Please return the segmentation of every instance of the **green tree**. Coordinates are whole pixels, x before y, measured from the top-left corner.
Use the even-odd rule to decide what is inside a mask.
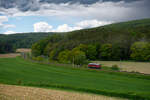
[[[57,47],[55,47],[50,51],[49,56],[50,60],[58,60],[58,56],[60,52],[64,50],[63,48],[59,47],[55,46]]]
[[[49,54],[49,59],[52,60],[57,60],[55,59],[56,55],[56,49],[52,50]]]
[[[87,61],[86,56],[84,52],[76,49],[73,49],[70,53],[69,57],[71,57],[69,59],[71,60],[69,61],[77,65],[82,65],[87,63]]]
[[[66,51],[61,51],[58,56],[58,58],[59,62],[64,63],[69,63],[69,57],[70,51],[68,50],[64,50]]]
[[[91,60],[95,60],[97,55],[97,50],[96,45],[88,45],[87,51],[86,52],[87,58]]]
[[[32,55],[36,57],[41,55],[42,53],[42,51],[40,45],[38,43],[34,43],[36,44],[33,44],[31,49],[32,51]]]
[[[141,61],[150,61],[150,44],[146,42],[135,42],[131,47],[131,52],[132,52],[130,57],[134,60]]]
[[[52,49],[52,43],[48,43],[44,50],[44,55],[48,55],[49,57],[49,54]]]
[[[48,42],[48,41],[44,39],[45,40],[41,40],[38,42],[33,44],[31,48],[32,52],[33,57],[34,56],[38,56],[43,55],[44,49],[46,46]]]
[[[112,44],[103,44],[100,49],[100,58],[103,60],[111,60],[112,58]]]
[[[122,44],[116,43],[112,45],[112,60],[121,60],[123,57],[123,49],[121,45]]]
[[[81,44],[75,48],[79,48],[77,49],[86,53],[87,51],[88,46],[84,44]]]
[[[89,45],[81,44],[75,48],[73,49],[79,50],[84,52],[87,58],[87,59],[91,60],[95,60],[97,56],[97,46],[95,45],[91,45],[93,44]]]

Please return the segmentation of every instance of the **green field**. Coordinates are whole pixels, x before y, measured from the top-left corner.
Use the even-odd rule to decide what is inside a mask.
[[[81,68],[64,67],[64,66],[58,67],[60,66],[41,64],[29,61],[26,61],[18,57],[16,58],[0,58],[0,83],[9,84],[20,85],[33,86],[45,88],[58,88],[78,91],[87,92],[106,95],[111,96],[115,96],[133,99],[145,100],[149,100],[150,98],[150,76],[148,76],[132,74],[117,72],[111,72],[95,70],[92,70]]]

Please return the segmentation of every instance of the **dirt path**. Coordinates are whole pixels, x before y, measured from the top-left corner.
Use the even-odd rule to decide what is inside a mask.
[[[26,53],[32,52],[31,51],[31,49],[21,48],[19,49],[18,50],[17,48],[16,53],[12,53],[4,54],[0,54],[0,58],[13,58],[21,55],[19,54],[23,52]]]
[[[0,54],[0,58],[13,58],[21,55],[19,54],[21,53],[10,53],[8,54]]]
[[[21,49],[17,49],[16,52],[23,53],[21,52],[27,53],[31,52],[31,49],[23,48],[19,48]]]
[[[82,93],[71,92],[55,90],[45,89],[29,87],[16,86],[8,85],[4,85],[0,84],[0,100],[124,100],[122,99],[113,97],[109,97],[98,95]]]
[[[95,61],[93,62],[100,63],[105,66],[111,67],[113,65],[118,65],[121,69],[122,71],[126,71],[133,72],[131,71],[138,72],[148,74],[150,74],[150,62],[127,62],[113,61]]]

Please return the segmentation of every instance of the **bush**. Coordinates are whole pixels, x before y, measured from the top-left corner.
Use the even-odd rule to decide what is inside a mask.
[[[43,57],[39,56],[37,57],[32,57],[33,60],[38,61],[43,61],[45,59]]]
[[[111,69],[117,71],[119,71],[121,69],[117,66],[119,65],[112,65]]]

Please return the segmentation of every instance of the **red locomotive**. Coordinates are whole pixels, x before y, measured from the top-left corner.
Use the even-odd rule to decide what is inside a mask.
[[[91,63],[89,63],[88,66],[88,68],[99,69],[101,68],[101,64]]]

